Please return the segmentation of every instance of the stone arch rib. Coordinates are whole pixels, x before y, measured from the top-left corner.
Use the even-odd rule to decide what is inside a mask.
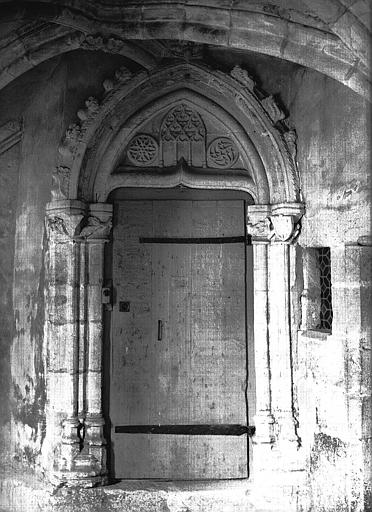
[[[84,46],[86,36],[96,38],[98,46],[105,51],[117,52],[115,39],[124,44],[124,40],[169,39],[194,40],[203,43],[259,52],[285,59],[319,71],[339,81],[365,97],[370,98],[369,68],[359,58],[353,49],[348,47],[341,38],[333,33],[285,20],[278,17],[232,7],[226,8],[201,5],[189,5],[179,2],[174,6],[160,2],[156,5],[109,6],[101,4],[103,16],[97,16],[97,5],[89,2],[81,3],[66,0],[63,5],[38,2],[7,2],[1,5],[0,18],[5,22],[23,19],[34,22],[31,29],[13,35],[19,40],[17,45],[7,39],[0,48],[0,62],[4,64],[0,72],[0,88],[18,76],[46,59]],[[155,58],[142,50],[141,60],[144,67],[150,67]],[[204,22],[200,23],[200,10],[209,12]],[[117,23],[118,19],[126,19],[125,23]],[[173,19],[170,30],[169,19]],[[39,26],[35,25],[36,20],[40,21]]]

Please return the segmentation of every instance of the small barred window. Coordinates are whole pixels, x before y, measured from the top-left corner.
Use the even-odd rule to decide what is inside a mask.
[[[332,330],[333,311],[332,308],[332,294],[331,271],[331,256],[329,247],[322,247],[317,249],[318,264],[320,277],[320,321],[318,327],[316,328],[328,331]]]
[[[301,311],[302,315],[301,326],[301,330],[320,331],[324,333],[331,333],[333,317],[332,302],[331,263],[331,252],[329,247],[309,247],[303,249],[302,257],[303,259],[303,289],[301,297],[302,308]]]

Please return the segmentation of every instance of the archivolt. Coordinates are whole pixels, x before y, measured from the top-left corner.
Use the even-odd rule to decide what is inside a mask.
[[[141,72],[131,77],[129,73],[121,72],[125,80],[111,86],[101,104],[92,97],[86,103],[87,109],[78,113],[82,123],[69,128],[60,149],[61,159],[59,170],[63,178],[70,177],[68,190],[61,185],[61,177],[56,176],[57,188],[54,198],[58,198],[58,193],[65,188],[65,196],[71,199],[83,199],[88,201],[105,200],[112,187],[112,174],[119,162],[124,148],[131,137],[144,121],[182,100],[188,101],[200,110],[210,112],[225,125],[228,132],[234,134],[237,143],[242,149],[247,166],[246,187],[259,203],[297,202],[301,199],[294,154],[294,132],[289,130],[282,121],[283,115],[270,97],[259,100],[254,91],[254,84],[245,71],[237,67],[232,70],[231,76],[193,64],[179,64],[157,69],[150,73]],[[244,176],[239,176],[236,187],[244,190]]]

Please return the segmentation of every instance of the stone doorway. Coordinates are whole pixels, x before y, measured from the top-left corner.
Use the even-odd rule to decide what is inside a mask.
[[[295,264],[295,241],[299,233],[303,206],[299,201],[293,146],[293,132],[276,128],[266,109],[253,93],[244,71],[236,66],[229,76],[189,64],[176,64],[165,71],[161,67],[150,79],[141,73],[129,84],[120,82],[107,96],[99,112],[80,127],[71,125],[60,148],[61,160],[52,201],[47,207],[48,252],[47,257],[48,279],[45,330],[49,349],[47,427],[43,455],[46,470],[56,482],[67,482],[71,485],[94,485],[107,483],[114,465],[107,384],[110,367],[103,359],[106,349],[103,333],[111,303],[107,271],[110,265],[107,252],[111,235],[113,202],[116,190],[141,188],[153,193],[156,187],[169,191],[175,187],[190,188],[195,195],[206,189],[210,193],[242,194],[249,198],[243,220],[244,228],[252,240],[254,314],[252,340],[246,344],[253,349],[248,356],[252,401],[256,407],[249,413],[256,430],[249,454],[257,471],[275,442],[279,451],[293,450],[295,459],[298,442],[293,404],[291,363],[290,276]],[[170,70],[173,80],[167,82]],[[84,432],[83,440],[76,432]]]
[[[252,258],[245,225],[246,204],[253,202],[247,194],[230,191],[208,191],[178,188],[169,190],[122,189],[115,192],[114,206],[113,241],[108,258],[112,261],[113,309],[106,322],[110,324],[107,342],[110,347],[109,367],[110,381],[106,399],[110,402],[108,416],[110,427],[110,465],[114,478],[213,479],[247,478],[248,471],[249,406],[253,408],[252,387],[248,381],[248,341],[252,336]]]

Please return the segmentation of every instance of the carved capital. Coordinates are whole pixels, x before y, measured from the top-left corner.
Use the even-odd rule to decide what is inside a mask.
[[[100,239],[107,239],[110,233],[112,226],[112,217],[104,221],[97,217],[92,215],[90,215],[87,220],[87,225],[80,231],[80,236],[88,241],[95,239],[95,240]]]
[[[86,224],[82,229],[80,233],[80,236],[87,241],[95,241],[99,240],[104,241],[108,240],[112,227],[112,205],[105,203],[94,203],[89,206],[89,213]]]
[[[269,217],[271,209],[270,205],[249,205],[247,208],[247,230],[248,234],[252,237],[252,243],[269,243],[271,234]]]
[[[59,200],[48,203],[46,213],[46,224],[48,239],[57,242],[62,242],[73,241],[79,233],[82,221],[85,215],[85,205],[81,201],[73,200]]]
[[[270,237],[273,242],[286,243],[291,243],[295,241],[299,234],[301,229],[300,220],[304,213],[304,206],[299,203],[285,203],[281,204],[273,205],[271,211],[270,220],[272,228]]]
[[[299,203],[283,203],[274,205],[249,205],[247,208],[247,232],[252,236],[252,243],[267,243],[271,242],[290,243],[296,239],[300,231],[300,220],[304,213],[304,206]]]
[[[271,235],[271,239],[275,242],[291,242],[299,233],[299,226],[294,222],[294,217],[290,216],[282,215],[271,215],[270,219],[272,226]]]

